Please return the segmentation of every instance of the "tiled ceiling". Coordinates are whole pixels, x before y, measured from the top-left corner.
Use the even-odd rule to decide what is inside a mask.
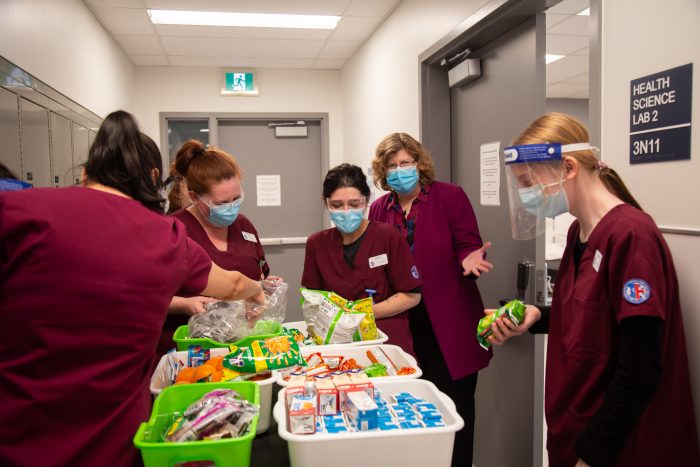
[[[564,55],[565,57],[546,66],[546,94],[548,98],[588,98],[589,69],[589,17],[576,14],[589,7],[589,0],[564,0],[548,10],[546,14],[546,54]]]
[[[190,66],[319,69],[340,69],[397,6],[400,0],[147,0],[83,0],[135,66]],[[335,30],[163,25],[152,25],[147,9],[252,13],[298,14],[342,16]]]

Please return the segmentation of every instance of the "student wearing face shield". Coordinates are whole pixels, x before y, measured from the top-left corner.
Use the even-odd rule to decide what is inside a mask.
[[[311,235],[307,241],[303,275],[301,282],[305,288],[332,291],[349,300],[357,300],[368,296],[367,290],[374,290],[374,311],[377,327],[389,336],[388,344],[394,344],[413,354],[413,345],[408,323],[408,317],[404,312],[419,303],[421,280],[408,246],[399,233],[392,227],[381,223],[371,222],[364,218],[370,193],[366,178],[361,168],[346,163],[329,170],[323,183],[323,199],[334,227]]]
[[[239,212],[244,196],[241,184],[241,170],[237,162],[230,154],[215,148],[207,148],[198,140],[189,140],[181,147],[176,156],[174,172],[181,176],[188,191],[189,202],[186,207],[171,214],[185,225],[188,235],[205,250],[213,262],[224,269],[238,271],[251,279],[258,281],[267,277],[270,271],[257,231],[249,219]],[[164,353],[173,346],[172,335],[178,326],[187,324],[190,316],[205,312],[207,304],[216,300],[201,296],[175,296],[170,304],[169,314],[159,345],[159,352]]]
[[[683,325],[676,274],[668,246],[652,218],[644,213],[615,171],[596,158],[597,149],[588,144],[588,132],[574,117],[555,113],[538,118],[519,135],[513,146],[504,150],[509,189],[513,235],[517,239],[533,238],[544,230],[544,219],[569,211],[574,217],[556,280],[551,308],[528,306],[523,324],[516,326],[508,320],[496,320],[491,341],[497,345],[528,330],[534,333],[549,333],[544,405],[548,429],[547,444],[550,466],[621,466],[700,465]]]

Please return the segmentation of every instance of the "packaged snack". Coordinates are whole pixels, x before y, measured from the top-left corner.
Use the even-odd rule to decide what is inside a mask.
[[[326,356],[324,357],[323,358],[324,362],[328,367],[330,371],[335,371],[339,369],[343,361],[344,356]]]
[[[210,358],[210,353],[209,349],[205,349],[198,345],[189,345],[188,348],[188,359],[187,366],[192,367],[197,367],[201,365]]]
[[[370,360],[375,363],[379,363],[385,366],[386,368],[387,375],[392,376],[397,376],[397,369],[393,362],[389,358],[381,348],[377,346],[372,346],[365,352]]]
[[[477,327],[477,339],[482,348],[487,349],[492,345],[487,339],[492,335],[491,325],[497,318],[506,318],[513,322],[515,325],[519,325],[523,321],[526,309],[524,303],[519,300],[512,300],[494,312],[481,318]]]
[[[340,367],[340,370],[344,372],[355,369],[359,369],[360,368],[355,359],[351,358],[344,361],[343,362]]]
[[[312,368],[308,368],[306,371],[306,375],[308,378],[325,375],[330,375],[330,371],[327,365],[323,364],[322,364]]]
[[[322,378],[319,378],[315,381],[318,399],[318,411],[319,415],[334,415],[338,413],[339,408],[338,391],[335,385],[329,377]]]
[[[345,403],[347,398],[347,394],[353,391],[354,387],[350,378],[348,375],[340,375],[338,376],[333,376],[332,380],[336,387],[338,391],[339,397],[339,409],[344,411]]]
[[[309,327],[309,333],[317,344],[353,343],[353,336],[366,316],[365,312],[352,311],[345,308],[348,302],[340,296],[331,292],[319,291],[301,288],[302,298],[302,309],[305,320]]]
[[[378,408],[374,400],[367,395],[364,391],[356,391],[348,394],[347,400],[345,404],[345,413],[351,423],[355,426],[358,431],[368,431],[378,428]]]
[[[288,415],[290,432],[296,434],[313,434],[316,430],[316,417],[317,409],[316,398],[311,396],[295,396],[292,400],[288,408]]]
[[[251,342],[250,347],[245,347],[229,346],[231,353],[226,356],[223,361],[223,367],[226,369],[244,373],[258,373],[258,372],[291,367],[296,365],[303,366],[307,366],[299,350],[298,345],[294,339],[287,335],[283,335],[262,340],[255,340]]]
[[[353,385],[355,390],[360,390],[364,392],[372,399],[374,399],[374,384],[370,381],[369,376],[364,373],[350,374],[350,379]]]
[[[316,352],[318,353],[313,353],[307,356],[305,359],[306,362],[309,367],[314,367],[320,365],[324,363],[324,360],[320,353]]]
[[[289,335],[293,338],[300,344],[304,342],[306,338],[303,333],[299,330],[295,328],[285,328],[285,333]]]
[[[376,377],[387,376],[387,371],[385,366],[379,363],[372,363],[372,364],[364,368],[364,372],[367,376],[372,377]]]
[[[378,338],[378,333],[375,318],[373,311],[373,301],[371,297],[367,297],[348,304],[347,308],[352,311],[365,313],[357,332],[353,336],[353,341],[361,341],[374,340]]]
[[[410,367],[402,367],[397,370],[397,375],[402,375],[400,376],[406,375],[410,375],[416,373],[416,371],[414,368]]]

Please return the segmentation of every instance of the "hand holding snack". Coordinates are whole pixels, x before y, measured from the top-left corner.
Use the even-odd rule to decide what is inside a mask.
[[[539,309],[532,305],[525,305],[518,301],[512,301],[497,310],[493,309],[486,309],[484,312],[486,316],[481,320],[478,328],[479,340],[483,348],[488,348],[491,344],[502,345],[507,339],[524,333],[541,317],[541,313]],[[500,312],[515,302],[519,303],[523,306],[520,314],[519,312],[515,320],[505,312]]]

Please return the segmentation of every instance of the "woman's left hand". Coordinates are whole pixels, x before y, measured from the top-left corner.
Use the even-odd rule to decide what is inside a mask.
[[[484,258],[486,251],[492,246],[491,242],[487,242],[480,248],[472,252],[462,261],[463,273],[464,277],[470,274],[475,274],[478,278],[482,272],[489,272],[493,268],[493,264],[485,260]]]

